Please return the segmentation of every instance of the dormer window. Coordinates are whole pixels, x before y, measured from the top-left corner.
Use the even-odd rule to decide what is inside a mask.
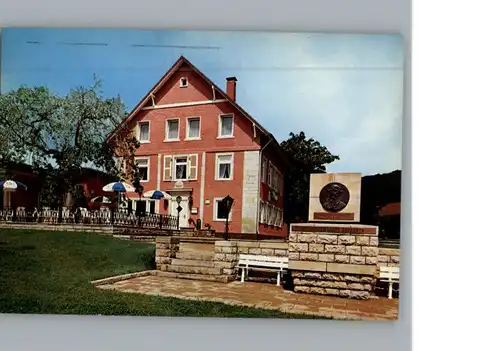
[[[180,80],[180,84],[179,82],[181,88],[184,88],[188,86],[188,79],[186,77],[182,77]]]

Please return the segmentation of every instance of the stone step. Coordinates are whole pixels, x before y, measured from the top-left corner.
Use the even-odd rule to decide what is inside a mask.
[[[173,259],[172,260],[171,265],[176,266],[188,266],[203,267],[207,267],[211,268],[215,266],[212,260],[202,260],[182,259],[175,258]]]
[[[181,242],[180,244],[179,242],[179,251],[182,252],[199,252],[214,253],[215,248],[214,244],[198,243],[185,242]]]
[[[206,267],[184,266],[178,266],[170,264],[171,265],[167,265],[167,271],[171,272],[180,273],[194,274],[209,275],[218,275],[222,274],[222,268]]]
[[[192,252],[186,251],[188,252],[184,252],[178,251],[180,252],[177,252],[175,257],[176,259],[189,260],[196,260],[209,261],[213,260],[214,256],[214,253],[200,252]]]
[[[193,274],[189,274],[172,272],[158,271],[156,276],[161,276],[170,278],[181,279],[197,280],[206,281],[218,282],[227,283],[231,280],[234,280],[234,276],[232,279],[228,276],[224,275],[211,275]]]

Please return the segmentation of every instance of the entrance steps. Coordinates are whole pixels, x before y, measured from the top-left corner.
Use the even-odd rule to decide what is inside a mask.
[[[211,257],[207,260],[208,259],[184,259],[176,258],[172,259],[172,261],[171,265],[174,266],[188,266],[203,267],[207,267],[211,268],[215,266],[212,260],[211,262],[212,256],[207,255],[206,257]],[[196,257],[194,255],[190,257]]]
[[[208,253],[188,252],[182,252],[180,251],[176,253],[176,259],[187,260],[192,260],[196,261],[198,260],[209,261],[213,261],[214,255],[213,253]]]
[[[180,242],[178,251],[175,258],[172,258],[171,263],[167,265],[165,272],[161,272],[160,275],[173,278],[212,281],[227,282],[228,277],[222,274],[222,268],[216,267],[214,263],[215,247],[214,243],[216,239],[210,238],[189,238]]]

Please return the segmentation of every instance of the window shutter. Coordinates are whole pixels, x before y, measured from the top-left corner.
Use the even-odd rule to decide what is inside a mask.
[[[172,156],[165,156],[164,159],[164,181],[168,181],[172,180]]]
[[[189,174],[188,179],[192,180],[196,180],[197,178],[197,161],[198,155],[196,154],[192,155],[190,155],[188,159]]]

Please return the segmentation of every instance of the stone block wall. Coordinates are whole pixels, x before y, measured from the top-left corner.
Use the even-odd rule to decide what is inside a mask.
[[[236,279],[238,275],[238,270],[237,265],[240,254],[269,255],[268,256],[288,256],[288,243],[281,241],[282,242],[247,241],[234,240],[228,241],[220,240],[215,242],[214,251],[215,249],[214,262],[214,266],[222,269],[222,273],[225,277],[225,281],[231,281]]]
[[[400,263],[400,251],[399,249],[389,248],[379,248],[378,261],[379,266],[384,266],[399,267]]]
[[[155,259],[157,270],[163,271],[167,271],[167,265],[171,263],[172,258],[175,258],[176,253],[179,249],[179,238],[175,237],[156,237],[156,246]]]
[[[238,254],[264,255],[269,256],[275,256],[284,257],[288,256],[288,243],[283,241],[233,241],[237,243],[237,250]]]
[[[293,278],[294,288],[296,292],[330,295],[353,298],[366,299],[373,295],[374,287],[376,283],[376,276],[379,250],[378,245],[378,228],[374,226],[347,224],[328,224],[305,223],[301,224],[293,224],[289,240],[289,269]]]
[[[216,241],[214,248],[215,252],[214,257],[214,266],[222,269],[222,275],[224,275],[226,281],[231,281],[236,279],[238,272],[237,266],[238,258],[238,249],[236,241],[226,241],[222,240],[220,241]]]

